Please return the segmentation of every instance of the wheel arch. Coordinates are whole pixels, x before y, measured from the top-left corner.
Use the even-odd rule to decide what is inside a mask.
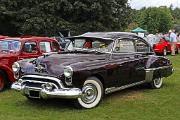
[[[12,71],[10,68],[3,66],[0,65],[0,70],[4,72],[7,78],[8,82],[14,82],[15,81],[13,72]]]
[[[103,85],[104,88],[105,86],[104,81],[104,77],[103,79],[102,75],[98,74],[95,74],[91,76],[93,77],[94,76],[95,77],[99,79]]]

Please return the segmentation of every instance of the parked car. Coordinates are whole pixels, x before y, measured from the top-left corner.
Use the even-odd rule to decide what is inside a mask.
[[[56,31],[56,36],[50,38],[53,38],[57,40],[59,42],[61,50],[64,51],[65,50],[67,45],[69,44],[69,40],[67,39],[66,38],[66,37],[70,37],[70,31],[68,30],[61,30],[57,32]]]
[[[0,35],[0,39],[8,38],[8,36],[4,36]]]
[[[40,57],[34,60],[27,62],[19,61],[13,65],[14,72],[16,77],[17,73],[21,75],[18,79],[18,81],[12,84],[11,88],[21,92],[25,96],[29,99],[33,99],[60,98],[69,98],[75,100],[75,105],[79,107],[88,108],[92,108],[98,105],[102,99],[104,95],[110,93],[127,88],[137,85],[143,84],[147,84],[153,88],[160,88],[163,82],[163,78],[171,75],[173,71],[173,67],[171,61],[166,58],[160,56],[156,56],[153,51],[149,44],[143,39],[132,33],[116,32],[90,32],[82,35],[77,36],[69,38],[71,42],[68,47],[68,51],[64,52],[60,54],[52,54],[48,56],[44,57]]]
[[[56,40],[46,37],[17,37],[19,38],[8,37],[8,38],[0,40],[0,91],[2,91],[11,83],[15,81],[13,72],[12,67],[14,61],[16,66],[16,61],[23,59],[25,59],[36,58],[40,56],[44,53],[54,52],[58,52],[60,50],[59,45],[59,44]]]
[[[156,54],[165,56],[168,54],[166,53],[171,53],[171,48],[172,44],[169,39],[168,37],[161,38],[159,37],[155,37],[155,42],[154,40],[153,48]],[[176,45],[176,51],[175,49],[176,53],[180,53],[180,44],[178,41]]]
[[[61,50],[63,51],[65,49],[67,42],[68,44],[68,39],[67,41],[65,37],[50,37],[58,41],[60,45]]]

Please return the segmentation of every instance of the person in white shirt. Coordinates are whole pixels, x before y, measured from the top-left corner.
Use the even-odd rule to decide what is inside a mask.
[[[177,39],[177,35],[175,34],[175,30],[169,31],[170,33],[170,40],[172,44],[171,47],[171,55],[175,55],[175,51]]]

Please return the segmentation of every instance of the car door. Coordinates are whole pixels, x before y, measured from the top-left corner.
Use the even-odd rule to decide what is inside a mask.
[[[135,58],[134,57],[133,53],[135,52],[135,48],[134,43],[133,41],[127,38],[123,38],[125,39],[120,39],[116,40],[114,47],[114,48],[111,58],[111,62],[117,65],[117,66],[116,70],[112,73],[113,76],[116,81],[116,86],[123,86],[131,83],[131,72],[134,65],[134,63],[130,61],[132,60],[131,59]]]
[[[131,77],[132,77],[131,79],[133,83],[137,83],[141,81],[144,81],[145,79],[145,74],[146,76],[145,69],[145,68],[148,58],[149,55],[154,54],[151,49],[150,45],[144,40],[141,38],[136,38],[134,42],[135,42],[136,53],[134,55],[134,59],[131,60],[131,63],[132,61],[134,67],[133,67],[132,71],[133,69],[132,73]]]

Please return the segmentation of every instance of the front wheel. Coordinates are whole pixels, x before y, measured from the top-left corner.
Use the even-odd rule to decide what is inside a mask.
[[[87,79],[84,83],[82,90],[82,96],[78,98],[75,102],[75,106],[79,108],[80,107],[85,108],[89,109],[87,108],[92,108],[97,106],[100,102],[104,94],[103,86],[100,80],[95,77],[91,77]]]
[[[150,84],[151,88],[156,89],[157,89],[161,88],[163,83],[163,79],[161,78],[157,78],[153,80]]]
[[[6,88],[7,84],[7,78],[5,74],[1,69],[0,71],[0,92],[1,92]]]

